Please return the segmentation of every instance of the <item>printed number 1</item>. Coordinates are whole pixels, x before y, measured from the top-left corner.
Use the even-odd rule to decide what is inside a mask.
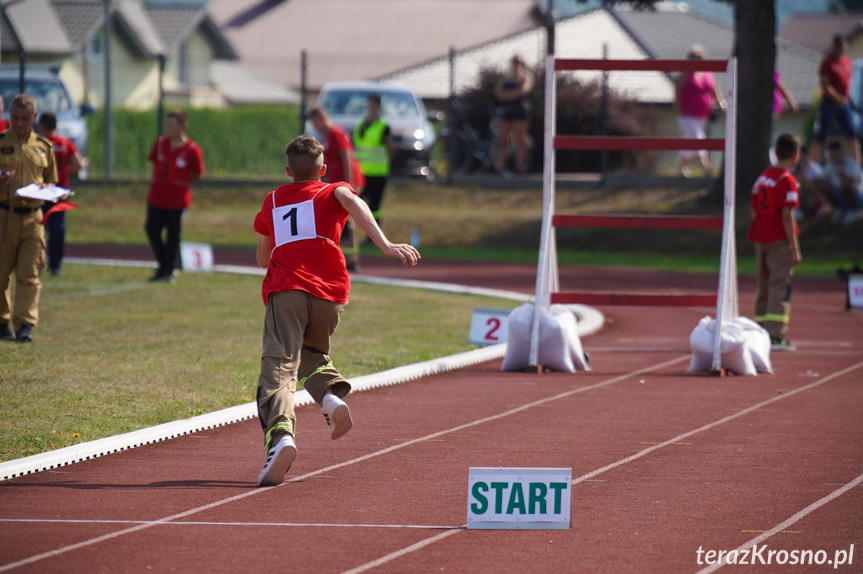
[[[297,212],[297,208],[295,207],[283,216],[283,221],[291,217],[291,236],[298,236],[297,220],[296,216]]]
[[[486,325],[491,326],[484,338],[487,340],[496,341],[499,339],[495,334],[500,327],[501,323],[500,319],[493,317],[486,320]]]

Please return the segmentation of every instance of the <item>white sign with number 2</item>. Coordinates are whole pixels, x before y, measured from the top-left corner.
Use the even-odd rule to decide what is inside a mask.
[[[484,308],[475,308],[473,313],[470,330],[469,341],[472,344],[492,345],[507,342],[507,320],[510,312],[505,310],[490,309]]]

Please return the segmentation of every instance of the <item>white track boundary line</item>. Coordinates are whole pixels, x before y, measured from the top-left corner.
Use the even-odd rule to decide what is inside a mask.
[[[815,502],[803,509],[771,529],[748,541],[734,550],[738,554],[742,551],[750,548],[784,530],[807,516],[821,507],[842,495],[851,489],[863,483],[863,475],[860,475],[852,481]],[[709,574],[728,564],[724,563],[717,563],[700,570],[695,574]],[[834,564],[834,568],[838,567]]]
[[[389,554],[382,557],[376,560],[343,572],[342,574],[359,574],[387,563],[391,561],[416,551],[465,530],[464,529],[446,531]]]
[[[257,416],[256,403],[251,402],[192,418],[172,422],[6,462],[0,464],[0,481],[41,471],[48,470],[126,450],[250,419]],[[393,385],[501,358],[505,355],[506,344],[502,344],[401,367],[379,373],[351,379],[353,392]],[[436,283],[367,277],[355,277],[354,282],[365,282],[390,286],[424,289],[460,294],[495,297],[513,300],[528,301],[531,297],[520,293]],[[582,305],[568,305],[578,318],[578,333],[581,338],[599,331],[604,323],[604,316],[598,310]],[[103,259],[67,258],[66,262],[108,266],[155,267],[154,263]],[[220,265],[214,267],[217,272],[252,275],[263,275],[266,270],[249,267]],[[313,402],[306,390],[295,394],[295,406],[302,406]]]
[[[508,416],[542,404],[613,384],[629,378],[686,360],[689,356],[684,356],[618,376],[586,387],[582,387],[526,404],[511,410],[389,447],[373,453],[327,467],[296,477],[273,488],[277,488],[337,469],[355,464],[422,442]],[[269,491],[269,488],[259,488],[250,491],[195,508],[158,520],[135,526],[27,558],[16,562],[0,566],[0,572],[6,571],[82,548],[170,522]],[[667,445],[705,429],[738,417],[762,406],[816,387],[833,379],[863,366],[862,362],[853,366],[827,376],[813,383],[762,402],[736,414],[722,419],[715,424],[709,424],[661,443]],[[348,571],[354,574],[373,568],[424,547],[461,531],[462,528],[442,533]],[[573,484],[586,480],[599,472],[594,471],[574,480]],[[642,456],[658,449],[658,444],[642,451]],[[641,457],[634,455],[623,460],[628,462]],[[614,466],[607,464],[606,470]]]
[[[817,381],[791,391],[787,391],[756,404],[698,428],[687,432],[647,448],[637,453],[577,478],[572,481],[573,486],[597,475],[643,457],[659,449],[695,435],[709,430],[760,409],[768,405],[817,387],[835,378],[863,367],[863,362],[857,364],[822,378]]]
[[[233,522],[199,521],[168,522],[135,520],[64,519],[0,519],[0,523],[71,524],[98,525],[107,524],[164,525],[189,526],[230,526],[253,527],[329,527],[401,529],[411,529],[448,530],[461,528],[461,526],[441,525],[393,524],[370,524],[322,523],[266,522]]]
[[[0,481],[40,471],[48,470],[126,450],[258,417],[255,401],[244,404],[183,420],[175,421],[143,429],[6,462],[0,464]],[[505,351],[505,345],[495,345],[480,349],[411,365],[353,379],[351,383],[353,392],[393,385],[440,373],[481,363],[502,357]],[[311,396],[304,390],[296,393],[294,401],[297,407],[313,403]]]
[[[863,367],[863,361],[803,387],[781,394],[733,414],[645,449],[635,454],[578,477],[572,480],[572,486],[590,479],[598,475],[643,457],[659,449],[677,442],[698,433],[703,432],[757,410],[764,406],[819,386],[837,377]],[[358,574],[386,563],[461,531],[461,529],[440,534],[405,548],[384,556],[376,560],[344,572],[341,574]],[[862,477],[858,477],[855,481],[834,492],[835,496],[824,498],[797,514],[793,518],[800,516],[795,521],[805,516],[804,512],[811,508],[810,512],[819,506],[839,496],[860,482]],[[739,548],[745,548],[749,545],[756,544],[767,537],[765,533]],[[787,527],[786,521],[769,531],[771,536]],[[705,569],[696,574],[700,574],[714,571]]]
[[[20,567],[113,539],[177,520],[275,489],[341,468],[349,466],[448,434],[507,417],[539,405],[605,386],[689,359],[687,355],[611,378],[589,386],[576,388],[554,396],[539,400],[487,417],[408,441],[365,455],[298,476],[277,486],[266,488],[255,488],[244,493],[223,499],[157,520],[141,524],[69,545],[0,566],[0,572],[4,572]],[[453,530],[448,533],[460,532]]]

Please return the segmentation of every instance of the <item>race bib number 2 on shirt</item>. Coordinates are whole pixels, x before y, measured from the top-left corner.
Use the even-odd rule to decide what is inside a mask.
[[[273,208],[273,218],[276,247],[299,240],[313,239],[317,236],[315,222],[314,205],[312,199],[305,202]]]

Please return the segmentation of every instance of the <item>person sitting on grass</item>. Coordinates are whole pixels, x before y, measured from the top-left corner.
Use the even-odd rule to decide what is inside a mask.
[[[261,367],[257,390],[258,413],[265,437],[266,462],[258,478],[259,487],[281,484],[297,453],[294,437],[296,421],[293,396],[299,379],[320,408],[328,426],[331,439],[338,439],[351,429],[352,421],[348,407],[343,400],[352,387],[336,369],[330,359],[330,339],[348,302],[350,279],[344,256],[338,243],[349,215],[385,255],[400,258],[404,265],[416,265],[421,256],[412,245],[391,243],[377,224],[370,209],[349,184],[344,182],[325,183],[321,181],[327,170],[323,160],[323,146],[311,135],[301,135],[288,144],[286,173],[294,182],[279,187],[267,195],[253,225],[257,235],[257,263],[267,271],[261,288],[266,309]]]
[[[859,165],[851,155],[847,154],[839,141],[833,141],[829,146],[828,161],[823,171],[822,177],[828,187],[827,196],[833,208],[833,214],[830,221],[834,223],[850,224],[860,218],[863,208],[863,174]]]

